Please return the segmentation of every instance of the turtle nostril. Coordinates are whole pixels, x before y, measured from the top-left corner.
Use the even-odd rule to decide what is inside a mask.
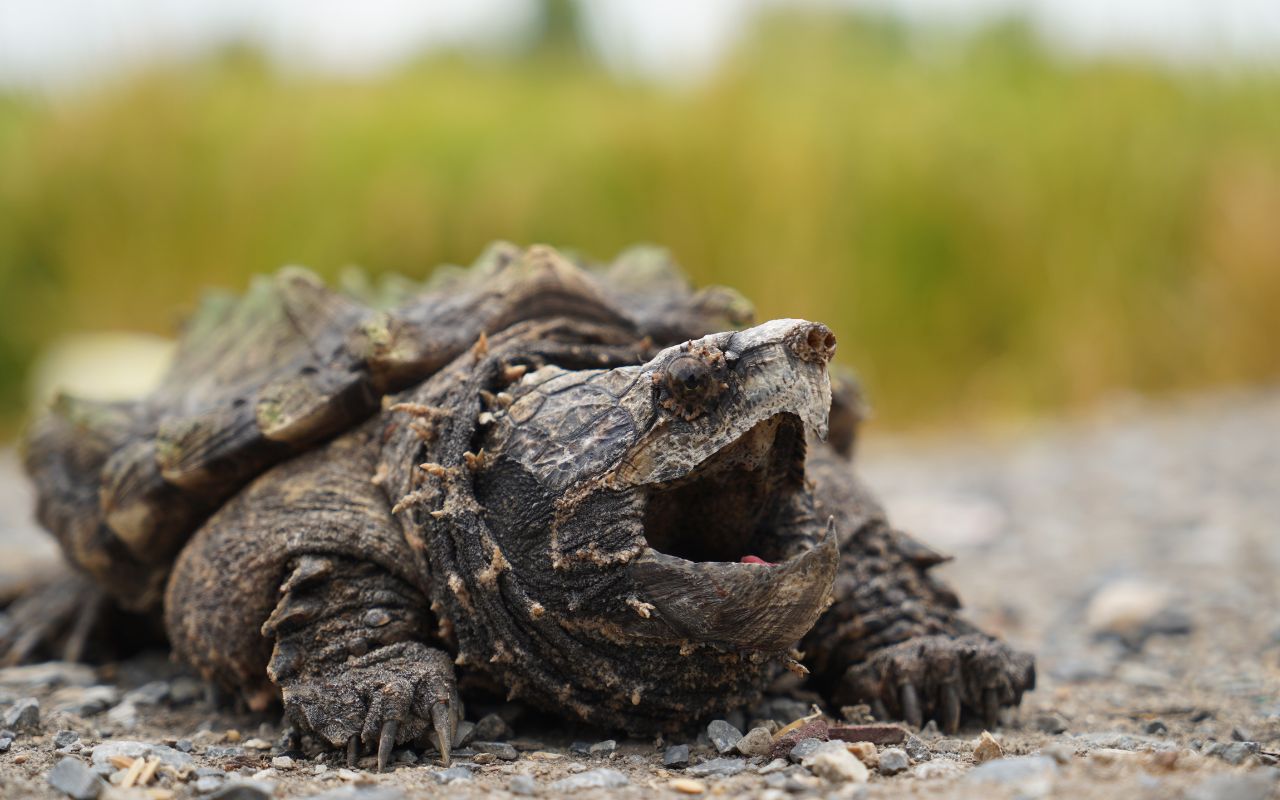
[[[807,328],[795,331],[787,340],[790,347],[795,354],[805,361],[825,362],[829,361],[835,352],[836,344],[836,337],[827,326],[819,323],[809,323]]]

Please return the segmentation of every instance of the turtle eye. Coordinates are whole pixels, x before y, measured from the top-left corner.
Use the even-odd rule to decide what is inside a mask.
[[[666,375],[668,388],[675,395],[684,400],[697,400],[704,396],[711,380],[711,372],[707,365],[700,360],[689,356],[683,356],[676,359],[668,366]]]

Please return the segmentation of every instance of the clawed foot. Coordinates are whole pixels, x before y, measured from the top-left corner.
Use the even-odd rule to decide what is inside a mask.
[[[82,659],[91,633],[105,602],[103,594],[87,576],[68,570],[44,582],[37,583],[5,609],[6,624],[0,630],[0,666],[8,666],[28,661],[34,656],[61,658],[66,661],[78,661]]]
[[[415,741],[432,731],[436,735],[443,765],[450,764],[450,748],[461,712],[451,660],[444,652],[415,642],[404,642],[377,649],[349,662],[334,664],[322,675],[303,675],[283,683],[283,699],[286,713],[301,729],[314,731],[335,748],[346,748],[349,763],[354,764],[363,747],[368,752],[376,747],[378,770],[384,770],[395,745]]]
[[[876,651],[867,661],[849,667],[842,680],[837,701],[869,703],[879,719],[900,719],[915,728],[921,728],[926,720],[933,718],[944,732],[955,733],[964,720],[977,719],[990,729],[998,724],[1001,708],[1018,706],[1024,692],[1035,688],[1034,658],[984,634],[972,634],[955,638],[940,635],[919,637]]]

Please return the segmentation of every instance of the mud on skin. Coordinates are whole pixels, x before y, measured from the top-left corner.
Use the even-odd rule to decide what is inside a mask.
[[[578,720],[639,734],[676,730],[750,702],[784,669],[807,674],[810,686],[833,704],[867,702],[882,717],[954,730],[968,719],[992,724],[1034,684],[1033,661],[964,621],[955,595],[929,573],[943,558],[893,527],[851,468],[861,404],[854,383],[830,375],[836,335],[819,323],[780,319],[749,327],[749,304],[727,289],[692,290],[662,251],[632,250],[605,267],[587,269],[546,248],[498,244],[469,270],[405,291],[391,308],[377,309],[294,268],[260,281],[241,299],[214,298],[188,324],[173,366],[158,390],[135,403],[102,404],[63,398],[32,427],[25,464],[39,491],[39,519],[58,539],[74,571],[75,603],[57,585],[10,607],[18,625],[0,647],[8,660],[85,649],[94,608],[115,607],[161,620],[176,655],[259,710],[279,701],[294,725],[347,752],[376,751],[382,765],[397,744],[441,742],[444,761],[469,687],[487,688]]]

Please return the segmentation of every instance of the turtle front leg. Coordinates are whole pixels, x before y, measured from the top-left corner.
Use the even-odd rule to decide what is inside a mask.
[[[933,718],[945,732],[954,733],[966,719],[994,728],[1004,707],[1018,706],[1024,693],[1035,687],[1034,658],[983,632],[959,615],[960,602],[952,590],[930,573],[932,568],[947,559],[888,524],[881,510],[855,478],[848,462],[819,452],[812,471],[817,482],[818,513],[834,516],[841,535],[841,564],[836,578],[834,602],[800,645],[820,690],[836,705],[867,703],[879,719],[900,719],[917,728]]]
[[[428,731],[435,733],[442,759],[446,766],[461,710],[451,659],[445,652],[424,644],[427,602],[416,589],[375,565],[336,557],[306,556],[296,559],[289,577],[281,588],[282,598],[261,631],[275,642],[267,674],[281,689],[286,716],[301,729],[312,731],[337,748],[347,747],[348,759],[354,762],[362,747],[376,751],[379,771],[385,768],[393,746],[421,739]]]

